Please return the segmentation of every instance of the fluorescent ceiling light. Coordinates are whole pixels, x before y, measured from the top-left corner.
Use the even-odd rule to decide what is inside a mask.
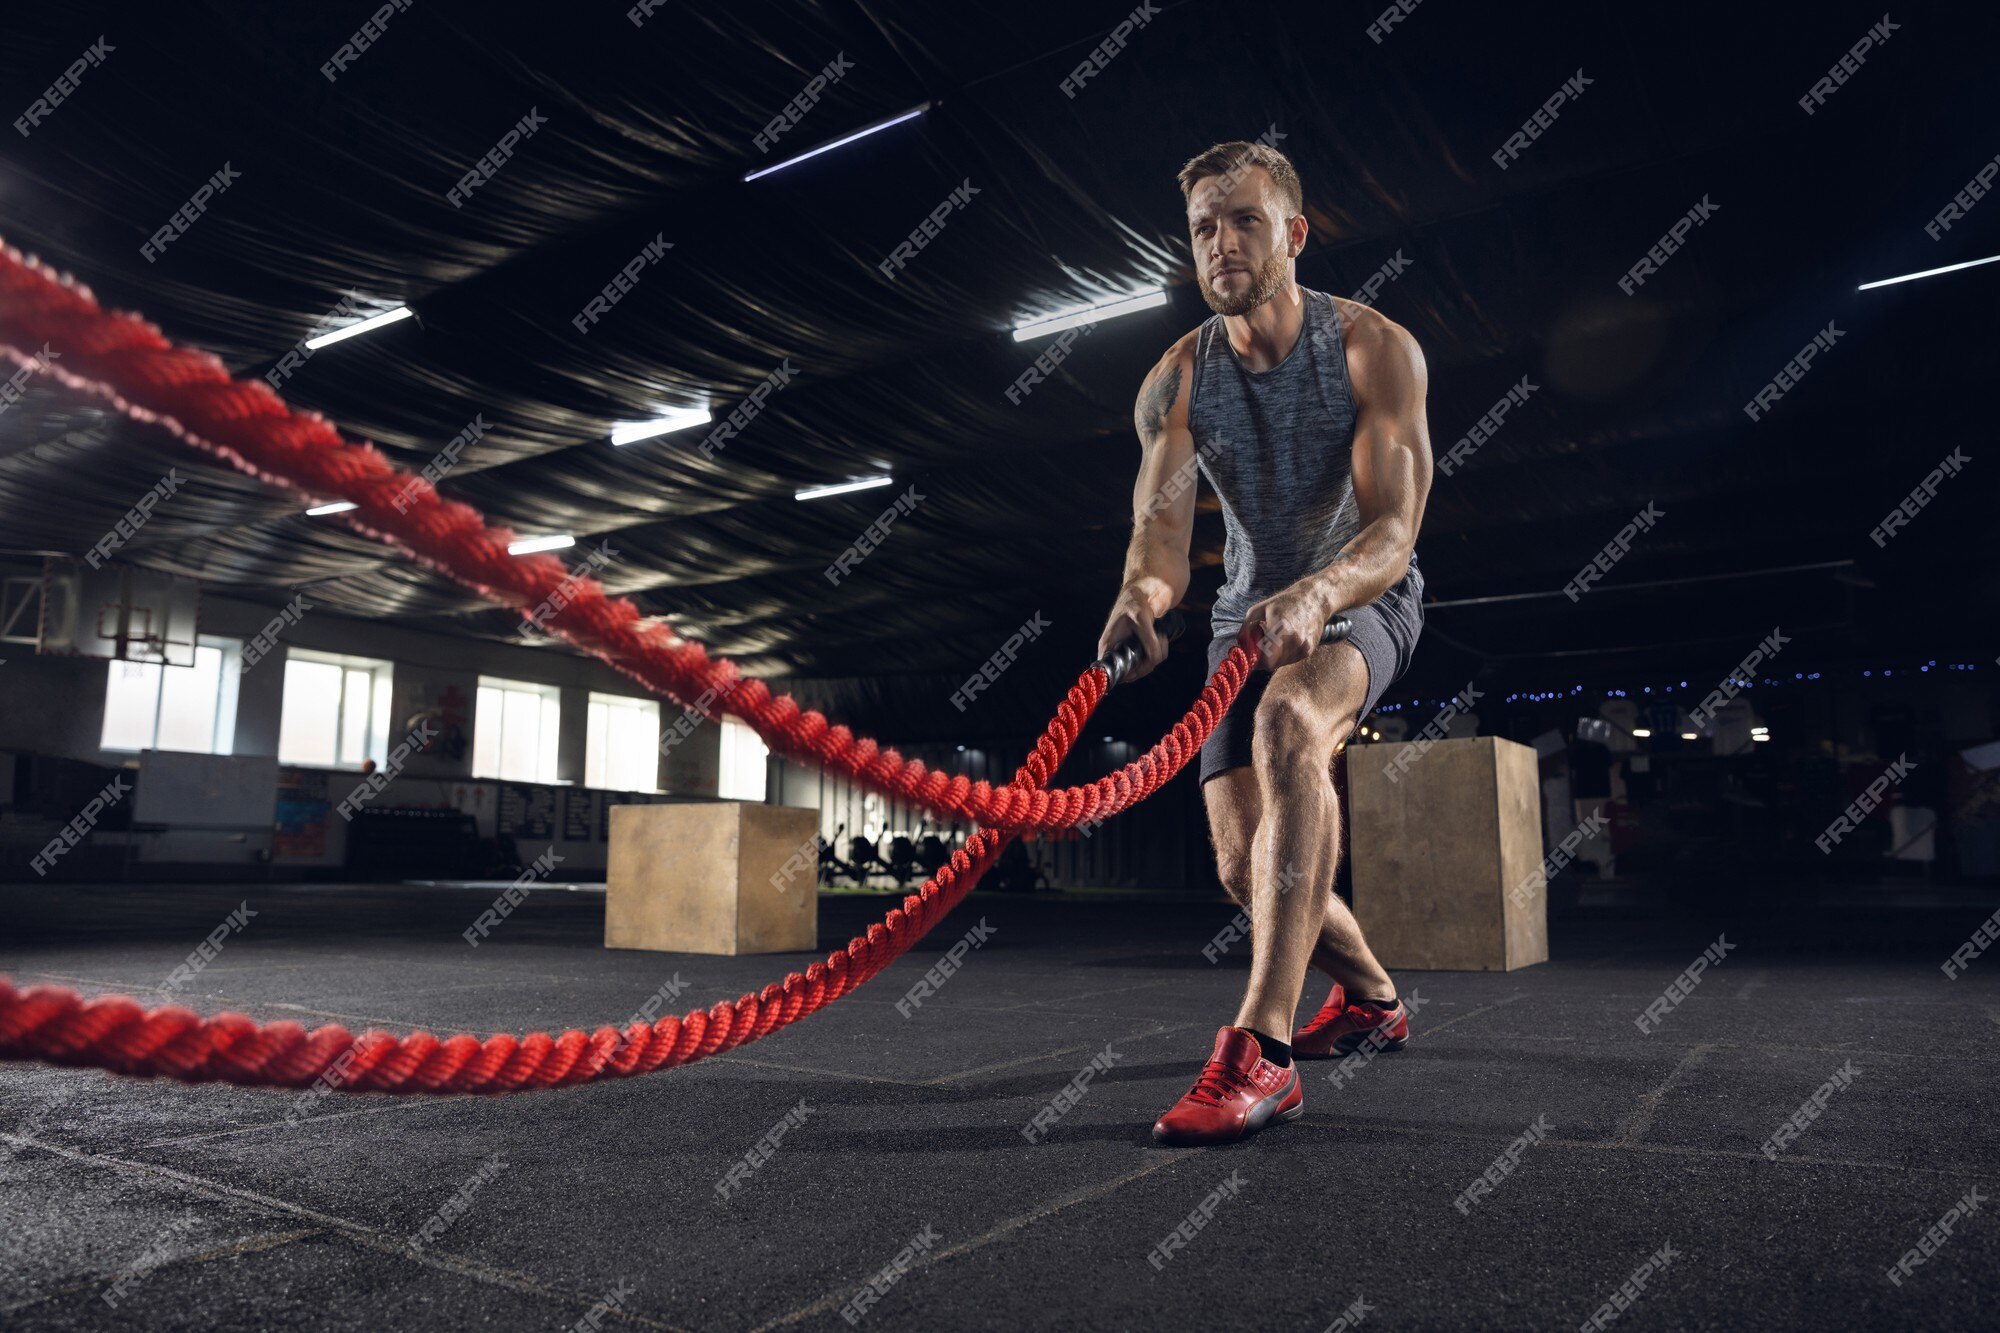
[[[509,544],[509,554],[521,555],[566,548],[575,545],[574,535],[563,534],[523,539]]]
[[[1633,737],[1640,738],[1648,738],[1653,734],[1649,728],[1634,728],[1630,733]]]
[[[614,446],[620,446],[710,422],[714,418],[709,410],[701,408],[690,408],[675,411],[650,421],[617,425],[611,432],[610,441]]]
[[[1016,326],[1012,337],[1017,342],[1093,322],[1163,306],[1168,303],[1167,292],[1161,290],[1152,292],[1113,298],[1091,305],[1061,312]]]
[[[334,514],[350,511],[359,507],[355,502],[345,501],[325,503],[305,511],[308,516],[318,516]]]
[[[303,345],[311,351],[368,331],[411,317],[415,312],[405,305],[307,340]]]
[[[1864,290],[1918,279],[2000,261],[2000,255],[1963,262],[1881,280],[1861,284],[1856,290]]]
[[[928,110],[931,104],[927,101],[910,110],[874,123],[843,137],[817,146],[797,156],[747,174],[743,178],[746,183],[775,172],[918,116]]]
[[[1692,732],[1684,732],[1680,734],[1680,738],[1685,741],[1692,741],[1698,738],[1696,733]]]
[[[857,480],[800,490],[795,493],[795,499],[801,501],[826,497],[891,484],[894,479],[890,476],[885,475],[858,479]]]

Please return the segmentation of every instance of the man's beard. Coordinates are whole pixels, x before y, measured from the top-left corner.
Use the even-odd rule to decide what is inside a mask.
[[[1283,290],[1288,276],[1289,256],[1281,251],[1272,254],[1261,267],[1251,272],[1251,282],[1241,293],[1233,295],[1218,295],[1211,280],[1202,282],[1201,288],[1204,299],[1212,310],[1223,316],[1241,316],[1270,300]]]

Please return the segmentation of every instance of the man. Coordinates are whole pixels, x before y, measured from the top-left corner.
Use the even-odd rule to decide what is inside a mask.
[[[1299,287],[1294,266],[1308,235],[1298,175],[1285,155],[1264,145],[1230,141],[1194,157],[1179,174],[1200,290],[1215,316],[1176,343],[1145,378],[1134,413],[1143,452],[1124,582],[1100,640],[1099,653],[1135,636],[1145,652],[1128,679],[1149,673],[1167,652],[1152,625],[1186,594],[1196,466],[1222,501],[1225,581],[1212,611],[1211,673],[1248,626],[1262,629],[1259,667],[1201,752],[1200,777],[1224,888],[1251,918],[1252,969],[1244,1000],[1191,1090],[1155,1124],[1155,1139],[1171,1144],[1228,1143],[1304,1110],[1294,1059],[1345,1055],[1365,1041],[1394,1050],[1408,1039],[1407,1013],[1347,907],[1332,892],[1340,826],[1331,769],[1335,751],[1407,666],[1421,628],[1423,583],[1414,548],[1433,468],[1425,417],[1426,365],[1411,334],[1366,306]],[[1308,961],[1334,980],[1329,999],[1310,1024],[1291,1032]],[[1354,622],[1346,641],[1322,646],[1322,629],[1338,613]]]

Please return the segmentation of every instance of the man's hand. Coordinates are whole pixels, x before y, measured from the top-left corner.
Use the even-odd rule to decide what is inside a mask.
[[[1128,639],[1136,639],[1142,647],[1142,655],[1124,679],[1127,683],[1147,675],[1165,659],[1168,649],[1167,641],[1154,630],[1155,614],[1152,607],[1162,592],[1150,592],[1140,585],[1128,585],[1122,589],[1112,609],[1098,643],[1097,653],[1100,660],[1120,643]]]
[[[1244,627],[1260,626],[1262,631],[1260,663],[1271,670],[1305,659],[1320,643],[1327,623],[1340,608],[1334,606],[1321,577],[1316,575],[1303,579],[1280,592],[1254,604],[1245,612]]]

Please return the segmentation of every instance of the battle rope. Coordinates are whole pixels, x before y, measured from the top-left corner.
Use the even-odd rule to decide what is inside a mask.
[[[363,444],[348,443],[323,417],[290,409],[264,383],[232,380],[216,357],[175,346],[134,315],[102,312],[88,291],[0,243],[0,353],[84,389],[265,481],[356,502],[354,526],[504,605],[556,608],[546,626],[645,685],[705,714],[714,705],[749,722],[775,751],[817,763],[934,811],[971,817],[983,825],[936,876],[845,948],[761,991],[649,1025],[486,1037],[366,1032],[358,1039],[336,1023],[308,1033],[295,1021],[262,1025],[233,1012],[205,1019],[178,1005],[147,1010],[122,995],[89,999],[61,986],[19,989],[0,976],[0,1058],[97,1067],[131,1075],[344,1091],[467,1093],[564,1086],[685,1064],[762,1038],[844,996],[900,957],[961,901],[1010,840],[1025,830],[1100,822],[1151,794],[1195,754],[1241,689],[1259,650],[1254,629],[1238,641],[1186,717],[1140,760],[1088,786],[1052,792],[1044,788],[1106,691],[1124,671],[1095,664],[1081,674],[1011,784],[999,790],[923,769],[780,696],[640,615],[629,601],[608,599],[595,580],[569,575],[554,557],[507,555],[508,535]]]
[[[356,531],[388,544],[494,601],[516,608],[645,686],[705,715],[725,711],[752,726],[773,752],[819,766],[938,815],[1021,831],[1049,831],[1102,822],[1152,794],[1194,756],[1255,665],[1254,649],[1238,641],[1187,714],[1141,757],[1089,784],[1055,790],[973,782],[906,759],[770,689],[641,614],[629,600],[608,598],[597,580],[569,572],[553,554],[511,555],[509,531],[492,527],[469,505],[444,499],[419,475],[398,468],[371,444],[348,442],[324,416],[292,409],[262,380],[237,380],[209,353],[176,346],[135,314],[101,310],[88,289],[0,242],[0,353],[105,399],[131,418],[160,425],[187,442],[266,482],[292,488],[311,500],[343,499],[358,506],[343,517]]]

